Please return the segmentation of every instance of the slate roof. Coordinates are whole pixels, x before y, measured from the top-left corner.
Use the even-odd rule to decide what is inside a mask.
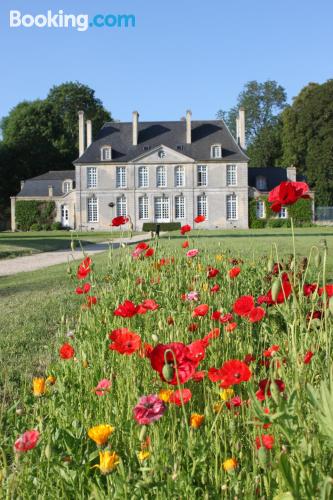
[[[23,188],[17,195],[17,197],[41,197],[48,196],[48,186],[52,185],[53,189],[53,196],[63,196],[64,194],[62,190],[62,184],[64,180],[69,179],[75,180],[75,170],[67,170],[65,171],[50,171],[38,176],[29,179],[24,182]]]
[[[132,122],[109,122],[103,125],[96,139],[74,163],[101,163],[100,147],[110,145],[112,149],[112,163],[128,162],[145,153],[144,146],[148,146],[152,149],[162,144],[177,151],[177,146],[182,145],[183,149],[179,152],[192,158],[197,161],[211,161],[211,145],[216,144],[222,144],[222,160],[229,161],[248,161],[248,158],[237,143],[223,121],[219,120],[211,121],[192,121],[192,144],[186,144],[186,121],[148,122],[139,122],[138,146],[132,146]]]
[[[256,188],[256,179],[258,176],[262,176],[266,178],[267,187],[267,191],[271,190],[282,182],[288,180],[287,173],[287,169],[283,167],[248,167],[248,186]],[[305,177],[297,174],[296,178],[298,182],[299,181],[305,181]]]

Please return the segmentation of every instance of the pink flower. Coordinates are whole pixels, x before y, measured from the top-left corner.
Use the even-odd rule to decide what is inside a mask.
[[[112,384],[110,380],[106,379],[102,379],[98,384],[94,390],[96,395],[101,396],[102,396],[106,395],[109,391]]]
[[[198,255],[199,251],[198,249],[193,249],[189,250],[186,254],[186,255],[188,258],[192,258]]]
[[[14,445],[14,450],[18,452],[26,452],[36,447],[38,441],[40,436],[40,433],[36,430],[25,431],[15,442]]]
[[[196,291],[192,291],[188,293],[187,293],[185,297],[185,300],[190,301],[198,301],[199,299],[199,293]]]
[[[134,407],[133,411],[134,417],[137,422],[142,425],[147,425],[152,423],[160,419],[164,414],[167,408],[164,402],[160,399],[154,394],[151,395],[140,397],[138,404]]]

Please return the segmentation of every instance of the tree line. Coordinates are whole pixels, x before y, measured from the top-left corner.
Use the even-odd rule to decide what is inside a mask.
[[[263,82],[251,81],[246,83],[239,95],[235,104],[230,110],[219,110],[216,117],[224,119],[231,131],[235,134],[235,121],[239,106],[246,108],[246,130],[247,152],[250,159],[249,167],[295,166],[307,179],[311,187],[316,193],[316,205],[333,206],[333,79],[321,84],[310,82],[288,106],[286,90],[275,81],[270,80]],[[112,121],[112,116],[95,95],[94,90],[78,82],[68,82],[52,88],[44,100],[24,101],[15,106],[1,122],[2,139],[0,143],[0,228],[9,220],[10,198],[20,190],[20,181],[53,170],[70,169],[78,153],[77,113],[79,109],[84,110],[87,118],[93,121],[93,133],[97,132],[105,121]]]

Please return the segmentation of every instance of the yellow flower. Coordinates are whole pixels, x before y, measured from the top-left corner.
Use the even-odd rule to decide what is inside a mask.
[[[106,474],[110,473],[119,463],[119,456],[114,452],[112,452],[108,450],[103,450],[105,451],[100,451],[99,454],[100,463],[99,465],[95,465],[94,467],[99,468],[101,473],[105,475]]]
[[[203,283],[202,286],[203,291],[207,291],[208,289],[208,284],[207,283]]]
[[[220,391],[220,397],[223,401],[227,401],[233,397],[234,395],[234,390],[231,388],[226,388],[228,389],[224,389],[221,393]]]
[[[221,262],[223,259],[223,255],[216,255],[215,258],[217,262]]]
[[[33,392],[34,396],[40,396],[44,394],[46,390],[45,379],[46,378],[33,378]]]
[[[226,460],[223,462],[223,467],[226,472],[232,472],[238,465],[238,463],[236,459],[235,458],[231,458]]]
[[[223,407],[222,403],[218,402],[219,403],[214,403],[213,407],[213,411],[216,413],[219,413],[222,409],[222,405]]]
[[[89,362],[87,360],[83,360],[82,363],[83,368],[88,368],[89,366]]]
[[[165,402],[168,403],[170,398],[174,391],[170,389],[161,389],[158,394],[159,399],[160,399]]]
[[[54,385],[56,381],[56,377],[51,375],[47,377],[46,382],[47,384]]]
[[[102,425],[95,426],[89,429],[88,432],[88,436],[98,445],[104,445],[108,440],[110,436],[114,431],[115,429],[111,425],[105,424],[100,424]]]
[[[139,452],[138,453],[138,457],[139,461],[143,461],[149,458],[150,454],[150,452],[148,451],[141,451]]]
[[[190,418],[190,426],[195,429],[199,428],[203,423],[205,418],[204,415],[193,413]]]

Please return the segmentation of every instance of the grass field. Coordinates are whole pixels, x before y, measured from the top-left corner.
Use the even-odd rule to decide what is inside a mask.
[[[209,233],[193,232],[189,239],[189,249],[199,248],[199,254],[191,260],[181,246],[185,239],[172,234],[150,244],[156,249],[153,257],[133,260],[127,247],[94,257],[94,266],[87,278],[93,286],[89,294],[97,297],[97,303],[90,308],[84,306],[87,297],[73,293],[78,283],[76,273],[66,274],[66,266],[57,266],[41,272],[28,273],[0,279],[0,315],[8,321],[1,322],[0,337],[2,399],[0,411],[0,480],[8,498],[133,498],[162,499],[272,498],[287,500],[309,498],[332,499],[331,459],[333,446],[333,422],[331,412],[333,385],[327,379],[332,365],[331,316],[322,297],[312,291],[309,296],[303,295],[303,282],[325,284],[325,262],[332,269],[333,232],[325,228],[296,230],[296,263],[282,257],[294,252],[289,230]],[[278,285],[291,281],[288,297],[282,295],[278,304],[256,308],[253,322],[234,308],[235,301],[244,295],[265,297],[277,278],[268,258],[273,242],[279,250],[276,259],[285,266]],[[133,409],[143,395],[158,394],[160,421],[146,425],[139,415],[149,407],[139,405],[133,419]],[[13,442],[27,429],[38,429],[40,436],[36,449],[13,456]],[[126,298],[138,305],[151,298],[159,306],[142,314],[115,316],[114,312]],[[170,342],[182,342],[192,348],[174,347],[162,356],[155,368],[147,356],[147,344],[168,346]],[[127,340],[121,345],[122,329],[112,339],[114,348],[109,350],[109,331],[126,326],[145,347],[144,351]],[[56,377],[55,385],[37,397],[31,390],[32,377]],[[232,328],[211,318],[211,312],[233,312]],[[66,360],[59,359],[59,346],[69,342],[76,351]],[[99,396],[94,388],[102,378],[111,384],[110,393]],[[102,436],[106,429],[94,429],[87,435],[87,431],[100,423],[115,426],[109,441]],[[314,244],[313,256],[319,252],[323,261],[312,258],[307,269],[302,259]],[[198,290],[199,302],[181,299],[181,294]],[[233,279],[227,277],[237,258],[241,273]],[[231,360],[235,360],[226,375],[215,371]],[[194,365],[201,375],[197,381],[192,380]],[[198,304],[204,305],[210,312],[195,312]],[[207,268],[217,268],[211,280],[207,274]],[[187,390],[180,397],[174,392],[181,386]],[[121,354],[123,348],[133,350],[131,356]],[[220,380],[231,392],[219,389]],[[234,373],[231,383],[226,381],[230,373]],[[212,294],[211,285],[220,285]]]
[[[109,232],[83,232],[77,233],[74,231],[50,231],[28,232],[24,233],[18,232],[14,233],[8,232],[0,232],[0,259],[10,258],[44,252],[59,250],[69,249],[71,244],[72,238],[76,240],[80,239],[82,245],[107,241],[111,238],[119,237],[122,232],[109,229]]]

